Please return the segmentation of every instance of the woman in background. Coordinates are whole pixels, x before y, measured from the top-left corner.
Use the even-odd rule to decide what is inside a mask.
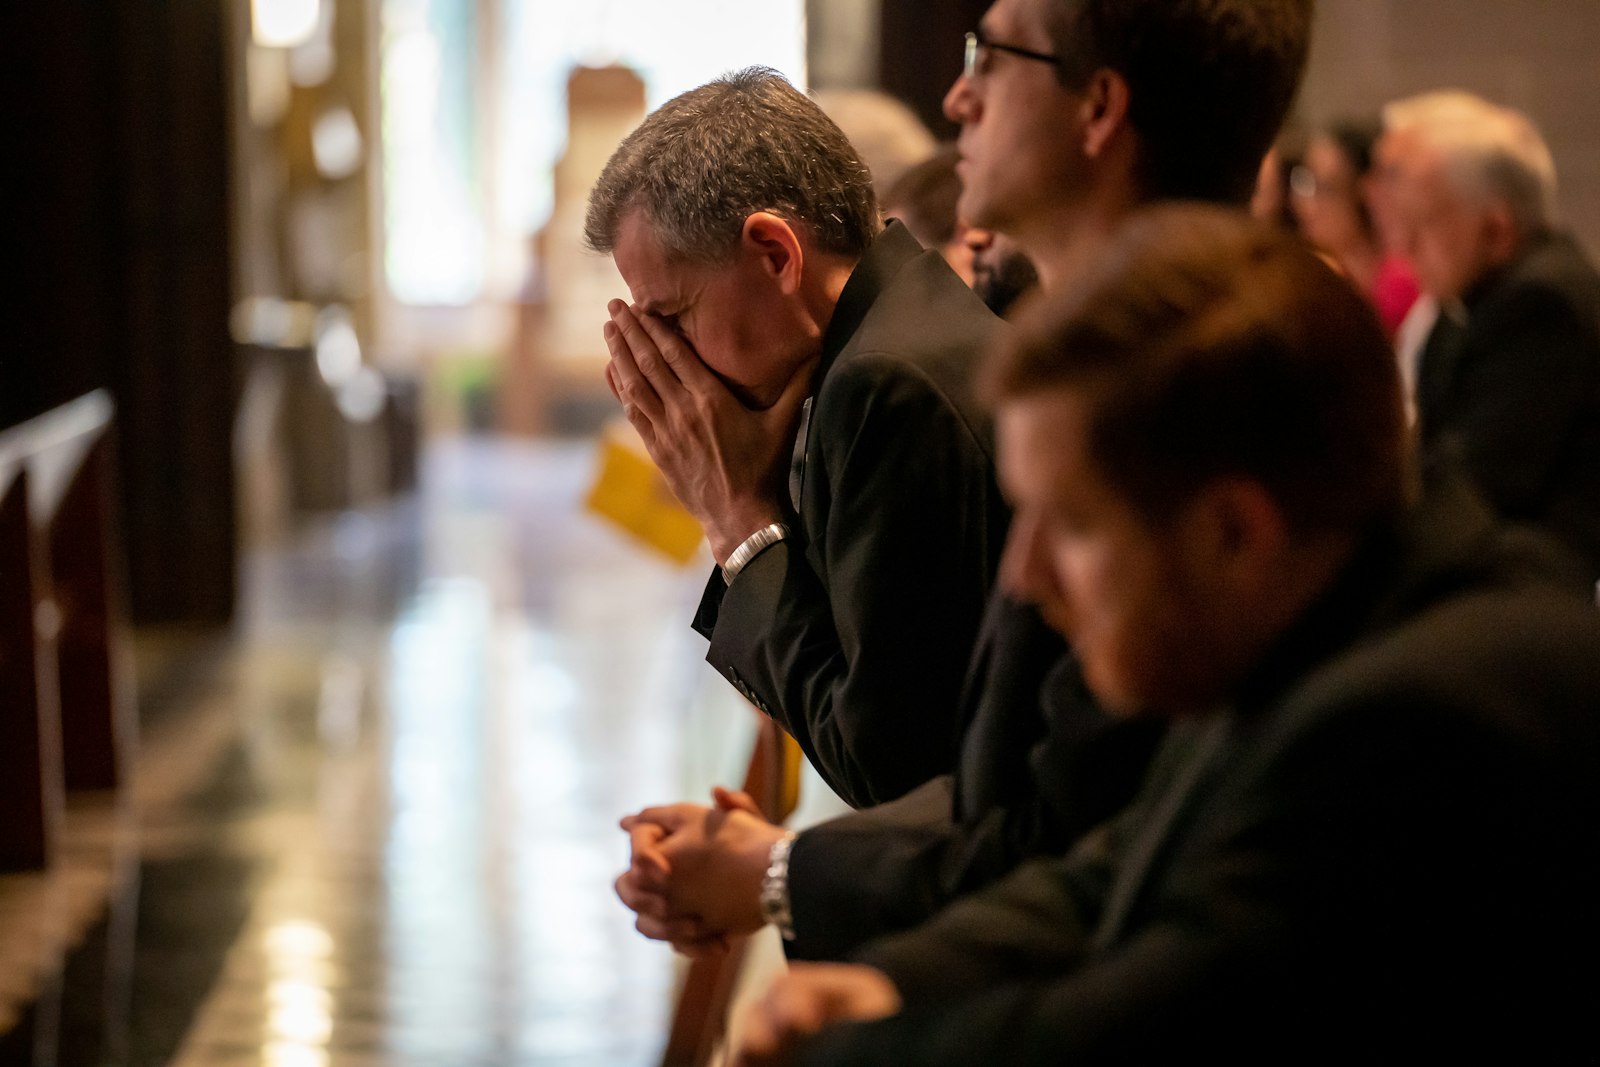
[[[1332,260],[1372,302],[1392,339],[1419,294],[1415,275],[1406,260],[1389,247],[1368,206],[1367,188],[1371,181],[1374,145],[1380,131],[1375,123],[1345,121],[1335,123],[1313,136],[1306,148],[1304,160],[1291,174],[1291,206],[1305,238]]]

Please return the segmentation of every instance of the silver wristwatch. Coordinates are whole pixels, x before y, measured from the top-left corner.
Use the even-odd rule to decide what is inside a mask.
[[[773,523],[756,531],[735,548],[721,568],[725,584],[730,585],[745,566],[761,552],[772,545],[789,537],[790,532],[787,526],[781,523]]]
[[[760,893],[760,907],[763,920],[777,927],[784,940],[794,940],[796,935],[793,927],[788,880],[789,854],[797,833],[790,831],[774,842],[769,853],[769,863],[762,879]]]

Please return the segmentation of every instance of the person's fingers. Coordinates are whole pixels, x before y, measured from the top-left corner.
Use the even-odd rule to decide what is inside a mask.
[[[764,818],[763,814],[753,798],[747,792],[731,790],[721,786],[714,786],[712,792],[713,799],[717,807],[724,811],[730,811],[741,810],[758,817]]]
[[[672,947],[681,954],[694,959],[714,958],[727,954],[731,946],[729,937],[724,934],[708,934],[703,936],[671,939]]]
[[[615,360],[618,347],[627,350],[630,364],[641,376],[658,398],[668,398],[682,391],[683,385],[661,350],[655,338],[642,322],[653,317],[636,308],[627,306],[620,301],[612,301],[607,307],[618,333],[618,346],[609,348]]]
[[[642,885],[631,870],[623,873],[613,883],[613,891],[621,903],[636,914],[638,920],[655,924],[660,931],[659,939],[670,940],[674,937],[696,936],[703,935],[705,931],[692,916],[675,913],[665,897]]]
[[[668,835],[662,827],[653,823],[639,822],[629,830],[632,868],[648,878],[652,877],[663,881],[671,872],[671,864],[659,846]]]
[[[708,809],[704,805],[688,803],[680,803],[648,807],[624,818],[621,822],[622,828],[626,830],[639,823],[650,823],[659,826],[669,833],[677,831],[692,821],[703,818]]]
[[[605,382],[615,398],[621,403],[622,399],[615,380],[611,365],[608,361],[604,372]],[[605,326],[605,331],[611,331],[615,329],[614,325],[608,320]],[[608,348],[609,346],[609,335],[608,337]]]
[[[650,340],[675,379],[691,392],[710,390],[726,391],[726,387],[705,364],[699,354],[689,343],[686,338],[657,315],[635,311],[635,318]]]
[[[608,371],[617,396],[636,425],[635,411],[649,421],[662,418],[663,407],[660,395],[641,367],[640,361],[660,363],[658,353],[637,354],[631,344],[629,330],[623,323],[632,323],[632,335],[649,344],[648,337],[638,327],[626,305],[618,299],[607,304],[611,319],[602,330],[610,360]]]
[[[821,1026],[822,1014],[819,995],[803,980],[797,980],[792,974],[778,978],[746,1016],[742,1032],[736,1067],[770,1067],[784,1062],[796,1036],[813,1032]]]
[[[813,1033],[822,1026],[827,1016],[827,998],[826,991],[800,979],[790,976],[785,976],[776,981],[768,994],[768,1013],[778,1031],[781,1038],[791,1038],[795,1035]]]
[[[652,939],[674,943],[697,944],[711,937],[702,921],[693,916],[673,916],[663,917],[646,913],[636,913],[635,928],[643,935]]]

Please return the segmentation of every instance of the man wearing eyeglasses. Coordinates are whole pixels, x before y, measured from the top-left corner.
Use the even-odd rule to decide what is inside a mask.
[[[1132,798],[1154,738],[1149,723],[1110,721],[1087,695],[1075,661],[1033,608],[998,595],[992,598],[966,680],[966,726],[958,770],[896,801],[791,835],[755,817],[739,799],[720,794],[718,811],[691,804],[651,809],[623,821],[633,837],[634,863],[618,882],[618,895],[638,913],[640,931],[697,952],[769,921],[779,926],[795,959],[839,959],[870,938],[917,925],[950,901],[998,879],[1030,855],[1057,853]],[[1133,208],[1160,199],[1195,199],[1243,205],[1247,201],[1263,156],[1288,109],[1307,56],[1311,0],[997,0],[966,40],[966,67],[944,101],[947,114],[960,123],[961,216],[972,224],[1007,234],[1035,262],[1045,294],[1070,287]]]

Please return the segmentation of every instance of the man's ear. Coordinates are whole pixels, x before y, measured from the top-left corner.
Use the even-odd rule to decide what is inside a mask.
[[[753,213],[746,218],[741,235],[741,253],[764,274],[774,280],[785,295],[792,295],[800,290],[804,265],[804,251],[798,234],[787,221],[772,213],[763,211]]]
[[[1127,125],[1130,95],[1127,83],[1121,74],[1107,68],[1100,68],[1091,74],[1084,92],[1083,117],[1083,152],[1090,159],[1100,157],[1119,132]]]
[[[1257,592],[1276,579],[1288,546],[1289,528],[1280,506],[1261,483],[1245,478],[1222,478],[1201,489],[1185,510],[1182,528],[1185,556],[1192,574],[1204,575],[1215,591]]]
[[[1486,256],[1490,264],[1497,266],[1509,262],[1515,258],[1520,244],[1520,235],[1510,207],[1503,200],[1494,200],[1487,207],[1482,222],[1486,245]]]

